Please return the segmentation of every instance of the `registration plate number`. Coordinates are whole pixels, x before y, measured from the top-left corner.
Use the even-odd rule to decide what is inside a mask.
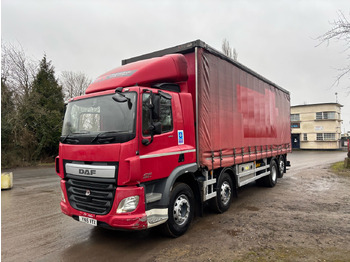
[[[97,221],[96,219],[88,218],[90,217],[79,216],[79,221],[90,225],[97,226]]]

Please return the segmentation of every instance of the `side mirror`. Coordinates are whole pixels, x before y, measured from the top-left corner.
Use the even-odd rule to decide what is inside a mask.
[[[152,96],[151,96],[153,108],[152,109],[152,119],[157,120],[159,119],[160,115],[160,96],[158,95],[152,94]]]
[[[116,94],[112,96],[112,99],[117,102],[122,103],[127,102],[128,100],[127,98],[119,93],[116,93]]]
[[[153,131],[155,135],[161,134],[162,132],[162,127],[161,122],[154,122],[153,125]]]
[[[128,102],[128,108],[131,109],[132,107],[132,103],[130,98],[128,98],[124,95],[120,93],[116,93],[116,94],[112,96],[112,99],[117,102],[119,103],[123,103]]]
[[[147,146],[153,142],[154,136],[155,135],[160,134],[162,133],[161,122],[155,122],[151,125],[150,130],[151,134],[151,138],[150,140],[146,139],[142,139],[141,143],[146,146]]]

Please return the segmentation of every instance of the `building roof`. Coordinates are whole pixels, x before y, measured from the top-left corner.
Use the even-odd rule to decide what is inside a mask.
[[[311,104],[307,104],[299,105],[291,106],[291,108],[300,107],[314,106],[327,105],[334,105],[339,107],[343,107],[344,106],[338,103],[334,103],[330,102],[331,103],[321,103]]]

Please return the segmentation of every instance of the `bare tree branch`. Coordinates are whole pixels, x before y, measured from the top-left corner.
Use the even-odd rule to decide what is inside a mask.
[[[87,77],[84,73],[80,72],[76,73],[77,72],[65,71],[61,73],[60,82],[63,88],[63,92],[66,100],[68,100],[73,97],[82,95],[84,94],[86,89],[90,84],[92,82],[90,78]]]
[[[238,55],[238,53],[237,53],[235,48],[231,48],[228,40],[225,38],[222,43],[222,50],[225,55],[231,58],[236,61],[237,61]]]
[[[327,42],[329,45],[329,41],[334,39],[340,41],[345,41],[349,46],[350,44],[350,24],[348,20],[343,13],[344,12],[338,11],[338,19],[331,22],[332,28],[332,29],[328,31],[324,34],[318,37],[317,39],[322,42],[320,44]],[[350,46],[346,47],[349,48]]]
[[[33,60],[27,57],[21,45],[16,46],[12,44],[2,42],[1,45],[2,52],[1,63],[1,81],[6,84],[19,100],[23,99],[24,96],[28,96],[31,90],[31,84],[34,78],[35,72],[36,72],[37,64],[33,62]]]
[[[321,44],[325,43],[329,45],[330,40],[346,42],[345,43],[346,48],[345,48],[344,52],[349,51],[350,47],[350,23],[342,11],[338,11],[338,18],[332,22],[331,21],[332,28],[324,34],[320,36],[316,39],[320,41],[320,42],[317,46],[321,45]],[[347,76],[348,76],[350,80],[350,63],[349,61],[348,65],[343,68],[338,69],[339,72],[333,85],[338,85],[340,82],[340,80]],[[350,61],[350,55],[347,55],[347,60]],[[346,87],[350,89],[350,86]]]

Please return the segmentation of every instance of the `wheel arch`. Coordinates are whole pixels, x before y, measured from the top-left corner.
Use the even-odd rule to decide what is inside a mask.
[[[193,164],[188,164],[180,166],[179,166],[172,171],[172,172],[166,180],[164,187],[162,199],[161,198],[160,204],[163,205],[168,206],[169,204],[170,197],[171,191],[175,183],[180,182],[187,184],[192,190],[197,200],[197,196],[200,200],[200,193],[198,197],[199,189],[198,184],[195,179],[194,173],[198,170],[197,164],[195,163],[191,163]]]
[[[277,157],[273,156],[273,157],[267,159],[267,163],[270,165],[273,160],[276,164],[278,164],[278,160]]]
[[[219,168],[215,170],[214,169],[214,174],[218,181],[219,178],[222,174],[227,173],[228,173],[232,181],[233,188],[234,192],[234,197],[238,197],[237,192],[238,185],[237,182],[236,174],[234,166],[230,167]]]

